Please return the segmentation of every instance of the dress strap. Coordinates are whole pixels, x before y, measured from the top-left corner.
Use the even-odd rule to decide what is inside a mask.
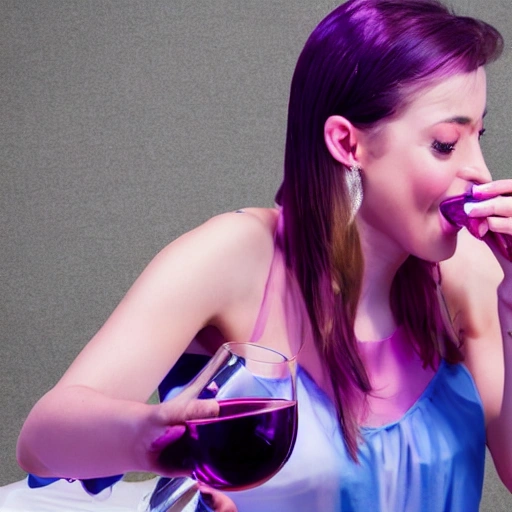
[[[278,267],[283,263],[282,252],[278,245],[278,240],[282,232],[282,226],[283,222],[282,209],[279,209],[278,217],[275,229],[274,230],[274,251],[270,268],[265,287],[263,299],[258,314],[250,339],[251,342],[258,342],[261,338],[265,330],[273,298],[275,296]]]

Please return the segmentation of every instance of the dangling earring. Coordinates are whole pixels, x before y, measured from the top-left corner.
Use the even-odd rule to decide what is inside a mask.
[[[358,164],[353,164],[345,174],[345,177],[349,195],[351,212],[350,221],[351,223],[353,221],[362,203],[363,197],[363,191],[361,173],[361,168]]]

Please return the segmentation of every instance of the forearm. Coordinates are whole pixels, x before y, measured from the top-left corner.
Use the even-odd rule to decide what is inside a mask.
[[[76,386],[57,390],[52,390],[41,399],[32,410],[20,433],[17,452],[20,465],[27,471],[43,476],[51,476],[71,478],[91,478],[122,473],[131,470],[146,470],[142,467],[141,427],[150,413],[152,406],[142,403],[112,399],[90,388]]]
[[[504,368],[504,379],[503,398],[498,416],[489,427],[493,432],[494,443],[499,444],[499,449],[492,452],[501,454],[498,458],[494,457],[497,468],[501,478],[504,483],[512,493],[512,438],[511,434],[512,430],[512,277],[504,280],[498,289],[498,308],[503,344]]]

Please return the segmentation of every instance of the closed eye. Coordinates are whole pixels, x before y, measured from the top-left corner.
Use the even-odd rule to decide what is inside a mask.
[[[456,143],[457,142],[443,142],[436,140],[434,140],[431,147],[436,152],[442,155],[447,155],[454,151]]]

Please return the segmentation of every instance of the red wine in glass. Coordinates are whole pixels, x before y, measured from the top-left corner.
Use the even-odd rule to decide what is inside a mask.
[[[233,491],[260,485],[277,473],[289,457],[296,433],[297,405],[294,400],[246,398],[219,401],[220,412],[218,417],[201,420],[187,421],[187,432],[180,441],[182,452],[187,454],[187,465],[190,469],[194,478],[214,488]],[[165,449],[160,456],[160,463],[165,465],[167,456]],[[176,446],[170,447],[174,457],[176,453]]]
[[[297,402],[279,399],[266,399],[251,398],[219,401],[220,413],[218,418],[191,421],[187,422],[187,438],[193,466],[193,477],[217,489],[239,490],[261,484],[278,472],[289,456],[296,432],[295,428],[297,411]]]
[[[162,468],[175,468],[178,462],[196,480],[218,489],[229,491],[247,489],[261,484],[276,474],[290,456],[295,442],[298,418],[296,396],[296,360],[288,358],[273,349],[251,343],[225,343],[196,378],[180,392],[191,399],[217,399],[220,409],[218,417],[186,421],[186,431],[182,438],[163,449],[159,456],[159,462]]]

